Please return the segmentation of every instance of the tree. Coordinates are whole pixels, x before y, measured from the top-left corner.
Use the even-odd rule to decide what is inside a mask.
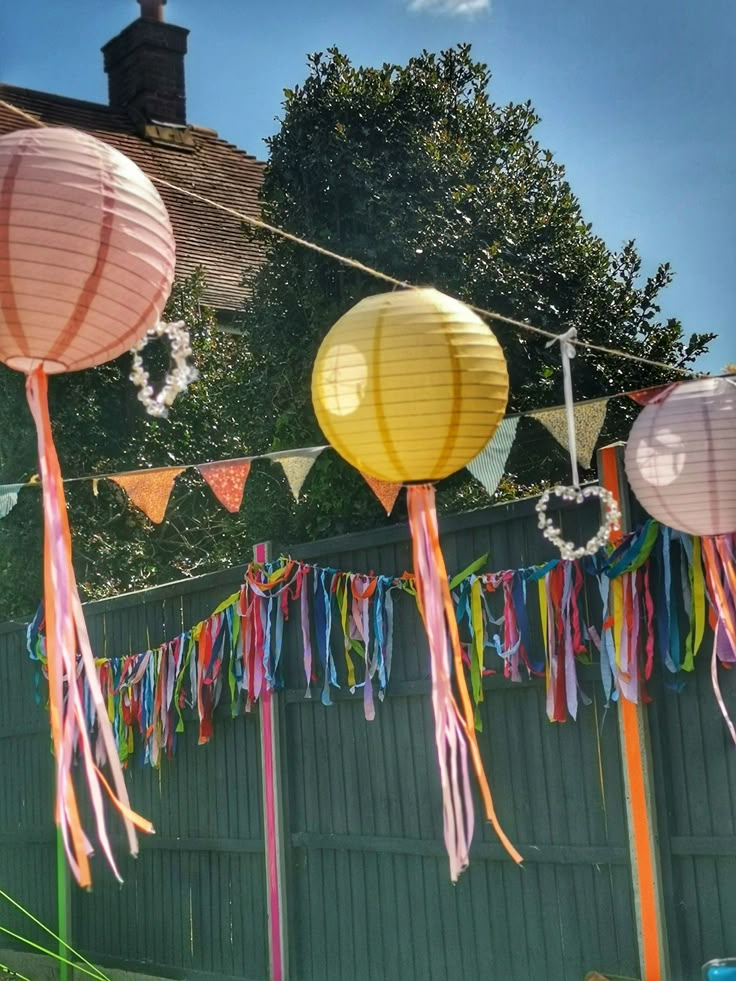
[[[247,413],[242,378],[247,368],[242,339],[218,331],[212,313],[201,306],[202,277],[177,283],[165,314],[170,320],[184,319],[191,333],[200,379],[177,401],[168,419],[155,420],[146,415],[128,378],[131,359],[127,355],[98,369],[51,377],[49,397],[54,436],[65,478],[174,464],[187,464],[248,454],[249,448],[242,430]],[[155,527],[129,503],[123,491],[110,481],[67,483],[66,491],[73,537],[75,567],[81,590],[87,598],[98,598],[242,563],[258,531],[246,505],[238,516],[223,510],[199,476],[188,472],[177,479],[164,523]],[[42,522],[39,490],[23,490],[14,510],[0,524],[0,616],[4,619],[33,612],[41,596]],[[37,469],[35,430],[25,401],[23,376],[0,365],[0,483],[28,479]],[[247,496],[257,509],[264,494],[281,501],[288,512],[290,494],[272,467],[253,467]],[[163,344],[146,349],[144,359],[161,376],[168,359]]]
[[[641,261],[632,242],[612,253],[584,221],[560,164],[533,137],[538,118],[529,104],[496,107],[488,97],[489,73],[463,46],[435,55],[425,53],[403,66],[357,69],[337,50],[310,58],[307,82],[286,94],[282,127],[272,140],[262,203],[265,220],[409,281],[432,285],[479,305],[558,332],[574,323],[584,338],[674,364],[688,364],[704,351],[711,335],[696,335],[685,341],[678,321],[659,322],[657,297],[672,277],[668,264],[640,284]],[[153,466],[184,464],[315,444],[322,440],[311,409],[309,383],[314,354],[329,326],[361,297],[385,288],[370,277],[283,240],[267,238],[267,260],[250,282],[250,299],[241,316],[243,337],[222,334],[201,302],[202,277],[177,284],[166,316],[187,321],[201,378],[161,422],[146,417],[128,380],[128,357],[93,370],[50,379],[51,416],[63,472],[67,478]],[[128,503],[122,491],[108,481],[69,483],[67,489],[77,575],[84,594],[96,598],[245,562],[252,542],[268,538],[286,544],[368,528],[388,521],[360,476],[333,454],[322,454],[295,506],[277,466],[254,464],[240,515],[229,515],[192,472],[178,478],[164,524],[154,527]],[[0,616],[4,619],[32,612],[41,594],[42,529],[39,492],[28,489],[0,527]],[[533,337],[494,325],[510,365],[512,411],[561,401],[558,354]],[[36,469],[36,441],[20,375],[0,367],[0,483],[28,478]],[[564,472],[564,458],[555,443],[531,429],[522,432],[501,494],[511,496]],[[576,393],[581,398],[662,382],[668,374],[624,361],[579,355],[575,373]],[[465,473],[442,482],[440,506],[456,510],[488,503],[483,492]],[[626,433],[621,409],[608,425],[611,437]],[[145,356],[162,371],[165,361],[154,349]]]
[[[584,339],[674,365],[687,365],[704,352],[713,335],[693,335],[686,341],[678,320],[660,321],[657,298],[673,277],[668,263],[641,283],[641,260],[632,240],[615,253],[591,230],[565,178],[564,168],[534,137],[539,118],[529,103],[497,106],[490,100],[488,67],[473,60],[467,44],[435,55],[425,52],[404,66],[387,64],[379,68],[357,68],[337,49],[310,57],[306,83],[286,92],[281,130],[269,142],[270,155],[262,195],[263,216],[268,222],[414,284],[430,284],[479,306],[559,333],[573,324]],[[306,445],[320,439],[309,397],[311,365],[319,343],[333,322],[363,296],[386,289],[385,284],[280,238],[263,237],[268,259],[254,277],[241,325],[248,345],[249,441],[259,449]],[[360,478],[333,456],[316,467],[297,517],[298,538],[341,533],[384,520]],[[558,349],[545,350],[543,339],[493,323],[509,364],[512,412],[562,401]],[[651,385],[676,376],[644,365],[579,352],[575,372],[576,396],[581,399]],[[504,493],[564,475],[565,458],[551,439],[531,429],[523,430],[509,465],[515,477]],[[446,480],[439,500],[453,509],[483,503],[481,488],[465,474]],[[620,406],[609,415],[609,437],[625,434],[626,414]]]

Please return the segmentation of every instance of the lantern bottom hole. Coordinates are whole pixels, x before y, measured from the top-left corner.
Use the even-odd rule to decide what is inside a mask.
[[[29,374],[40,366],[46,374],[53,374],[62,373],[68,371],[68,366],[60,362],[54,360],[33,358],[21,356],[18,356],[7,359],[5,363],[10,368],[24,373]]]

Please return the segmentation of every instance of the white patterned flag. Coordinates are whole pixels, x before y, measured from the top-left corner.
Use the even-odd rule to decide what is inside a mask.
[[[604,422],[607,409],[607,400],[574,404],[574,414],[578,463],[585,468],[590,467],[593,454]],[[531,412],[527,415],[541,423],[562,447],[569,450],[566,411],[564,407]]]
[[[298,500],[304,482],[316,460],[324,448],[322,446],[294,454],[272,455],[271,459],[276,459],[282,467],[295,500]]]
[[[11,484],[7,485],[0,485],[0,519],[7,516],[17,503],[19,490],[25,485],[21,484]]]
[[[467,466],[472,475],[481,482],[489,495],[493,494],[497,488],[503,475],[510,452],[515,440],[519,416],[504,418],[492,438],[486,446]]]

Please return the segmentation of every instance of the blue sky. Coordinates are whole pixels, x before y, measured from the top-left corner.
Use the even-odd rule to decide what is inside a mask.
[[[647,270],[668,259],[677,277],[665,295],[663,313],[681,318],[687,330],[716,331],[720,336],[702,367],[715,371],[736,358],[732,287],[736,274],[736,69],[736,4],[731,0],[608,0],[367,0],[339,3],[330,0],[251,2],[236,0],[169,0],[166,19],[191,29],[187,71],[189,120],[218,129],[222,136],[263,157],[262,139],[276,129],[282,91],[305,77],[305,53],[336,44],[358,64],[404,61],[423,48],[434,50],[462,41],[472,41],[476,56],[489,63],[494,75],[492,93],[497,102],[531,100],[543,118],[538,137],[567,166],[569,179],[588,220],[612,248],[636,237]],[[0,0],[0,81],[96,101],[107,101],[100,47],[139,13],[135,0]]]

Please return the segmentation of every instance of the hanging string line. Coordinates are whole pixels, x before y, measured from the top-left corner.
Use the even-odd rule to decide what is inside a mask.
[[[390,275],[349,257],[344,256],[278,227],[221,204],[187,189],[180,188],[162,178],[151,177],[152,181],[173,191],[228,214],[250,225],[280,237],[396,287],[417,290],[421,287]],[[583,349],[621,358],[664,370],[678,372],[690,378],[702,377],[703,373],[636,355],[620,350],[576,339],[575,345]],[[553,340],[557,335],[553,332],[464,301],[459,301],[479,315],[503,324]]]
[[[416,290],[422,288],[376,269],[356,259],[342,255],[265,221],[213,200],[192,190],[183,188],[158,176],[148,175],[150,180],[159,185],[237,219],[245,224],[286,240],[395,287]],[[702,377],[703,373],[695,372],[689,369],[651,359],[615,348],[611,348],[577,339],[573,343],[579,348],[627,360],[668,371],[676,372],[691,378]],[[559,336],[553,332],[461,300],[480,316],[551,340]],[[10,103],[0,99],[0,105],[39,127],[48,128],[45,123]]]
[[[133,470],[108,472],[82,475],[63,479],[64,484],[110,479],[115,477],[128,476],[149,472],[160,472],[181,467],[188,469],[197,469],[201,467],[223,464],[250,462],[264,459],[277,461],[289,457],[314,455],[334,449],[329,445],[316,446],[274,451],[261,454],[253,454],[219,460],[211,460],[192,463],[183,463]],[[633,396],[650,389],[635,388],[574,403],[574,409],[608,402],[615,399]],[[568,407],[564,403],[553,406],[544,406],[506,415],[505,419],[524,418],[535,418],[539,413],[557,412]],[[18,482],[19,488],[40,487],[40,480],[32,479],[24,483]],[[708,377],[726,377],[730,379],[730,375],[717,375]],[[651,386],[654,390],[660,386]]]

